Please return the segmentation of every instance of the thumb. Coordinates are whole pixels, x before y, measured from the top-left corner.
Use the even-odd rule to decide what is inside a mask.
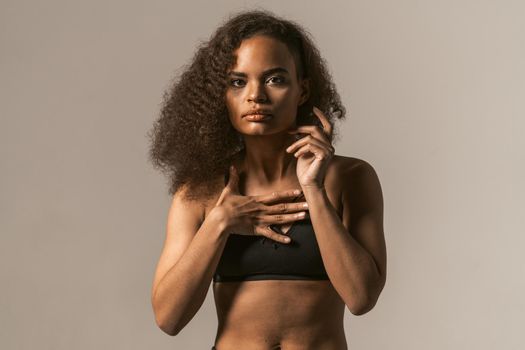
[[[237,193],[239,192],[238,186],[239,178],[237,171],[237,170],[232,164],[229,169],[229,176],[228,181],[226,185],[232,192]]]

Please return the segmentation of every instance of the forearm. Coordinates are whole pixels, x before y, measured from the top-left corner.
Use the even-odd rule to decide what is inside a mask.
[[[375,303],[380,287],[380,275],[374,260],[370,254],[354,239],[343,224],[336,211],[328,198],[324,188],[303,188],[304,195],[309,205],[309,212],[327,274],[338,293],[353,314],[360,314],[369,310]]]
[[[204,301],[217,265],[226,243],[227,237],[224,231],[224,225],[221,219],[211,212],[203,222],[187,249],[174,266],[170,269],[159,283],[155,291],[153,305],[158,323],[165,332],[175,336],[193,317],[199,309]]]

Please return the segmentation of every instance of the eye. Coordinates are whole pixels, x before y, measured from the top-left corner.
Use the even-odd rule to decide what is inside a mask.
[[[235,87],[239,87],[241,86],[237,84],[237,82],[241,82],[239,84],[243,83],[244,82],[240,79],[234,79],[230,80],[230,85],[234,86]]]
[[[283,77],[279,76],[273,76],[268,79],[268,81],[269,81],[273,79],[276,79],[272,81],[277,84],[281,84],[285,82],[285,79]]]

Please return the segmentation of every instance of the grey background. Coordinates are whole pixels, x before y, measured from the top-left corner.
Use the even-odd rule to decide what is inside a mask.
[[[374,310],[360,317],[353,316],[346,309],[345,326],[350,349],[521,349],[525,341],[522,331],[525,320],[523,234],[525,160],[524,151],[525,44],[523,18],[525,7],[522,1],[264,1],[181,2],[171,1],[4,1],[0,1],[0,147],[1,161],[0,202],[0,349],[209,349],[214,339],[217,322],[211,291],[195,318],[175,339],[156,328],[150,303],[150,291],[155,267],[164,238],[169,198],[165,179],[147,163],[147,132],[158,115],[162,93],[179,68],[190,59],[199,41],[206,40],[230,12],[260,6],[301,23],[311,32],[328,64],[349,114],[335,153],[365,159],[374,166],[381,180],[385,202],[385,229],[388,251],[388,282]]]

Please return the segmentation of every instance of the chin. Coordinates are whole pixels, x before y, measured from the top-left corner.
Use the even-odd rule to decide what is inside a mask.
[[[254,128],[252,129],[243,131],[242,134],[248,136],[260,136],[274,134],[275,132],[266,128]]]
[[[294,123],[292,122],[286,124],[284,123],[274,124],[276,123],[267,123],[261,122],[263,123],[251,123],[251,125],[244,125],[242,129],[245,131],[249,132],[262,131],[269,132],[273,133],[284,132],[292,128],[294,128]]]

